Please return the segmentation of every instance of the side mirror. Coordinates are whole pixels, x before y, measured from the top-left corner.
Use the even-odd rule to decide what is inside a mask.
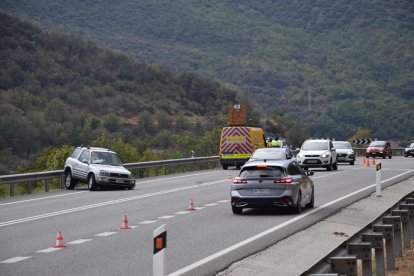
[[[89,161],[87,159],[83,159],[82,162],[82,163],[89,164]]]

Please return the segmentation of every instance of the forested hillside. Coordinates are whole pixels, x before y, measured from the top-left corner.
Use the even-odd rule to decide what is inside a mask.
[[[141,154],[148,148],[160,150],[178,151],[187,155],[192,148],[201,156],[217,154],[218,150],[217,140],[226,114],[226,105],[237,102],[237,93],[214,81],[208,81],[190,73],[178,74],[172,73],[161,66],[137,62],[127,55],[99,48],[95,44],[60,33],[43,31],[36,27],[4,14],[0,14],[0,174],[9,173],[10,166],[19,164],[18,159],[28,159],[46,147],[55,146],[88,144],[98,139],[119,138],[133,145]],[[202,138],[197,149],[196,141]]]
[[[0,4],[0,9],[26,18],[48,29],[54,28],[88,38],[103,46],[129,53],[134,59],[152,63],[162,64],[176,71],[192,71],[208,78],[215,78],[250,91],[258,103],[270,114],[276,112],[284,114],[288,118],[299,118],[310,129],[313,136],[327,136],[346,139],[359,129],[368,129],[372,131],[374,138],[395,140],[405,142],[414,139],[414,46],[414,2],[409,0],[396,1],[378,0],[322,1],[304,0],[282,1],[222,1],[145,0],[95,1],[90,0],[64,1],[2,0]]]

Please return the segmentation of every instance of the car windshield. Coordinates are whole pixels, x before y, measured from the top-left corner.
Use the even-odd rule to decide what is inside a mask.
[[[264,150],[258,150],[254,152],[250,158],[251,159],[269,160],[270,159],[286,159],[285,149],[280,149]]]
[[[386,143],[387,142],[381,141],[374,141],[368,146],[375,147],[384,147]]]
[[[347,142],[333,142],[334,147],[337,149],[352,149],[351,145]]]
[[[328,150],[328,142],[324,141],[309,141],[303,144],[305,145],[302,146],[302,150]]]
[[[285,175],[283,167],[274,166],[270,166],[263,168],[259,168],[255,166],[251,166],[247,167],[244,167],[239,176],[243,178],[248,178],[246,179],[253,178],[275,178],[282,177]]]
[[[117,166],[121,166],[122,164],[117,154],[110,152],[103,152],[94,151],[91,155],[91,163],[94,164],[110,165]]]

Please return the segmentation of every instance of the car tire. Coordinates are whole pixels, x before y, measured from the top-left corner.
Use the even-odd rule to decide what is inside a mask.
[[[352,161],[351,160],[350,165],[354,165],[354,161]]]
[[[311,201],[304,206],[307,208],[313,208],[314,206],[314,189],[312,189],[311,200]]]
[[[302,210],[302,199],[301,192],[299,192],[296,204],[293,208],[293,212],[296,214],[300,214]]]
[[[243,208],[232,206],[232,210],[233,214],[239,215],[242,214]]]
[[[237,163],[236,168],[238,171],[241,167],[241,165],[239,164],[238,165]]]
[[[338,168],[338,164],[336,161],[333,165],[333,170],[337,170]]]
[[[332,171],[333,169],[332,162],[327,166],[326,167],[327,172],[328,171]]]
[[[66,189],[71,190],[73,190],[75,188],[77,181],[74,179],[72,177],[71,171],[69,171],[65,173],[64,180],[64,184],[66,188]]]
[[[392,159],[392,155],[389,155],[389,159]]]
[[[130,186],[126,189],[130,190],[133,190],[135,188],[135,184],[134,186]]]
[[[94,174],[91,174],[88,179],[88,186],[90,191],[96,191],[97,189],[97,185],[96,180]]]
[[[224,164],[222,166],[223,170],[227,170],[228,169],[228,165]]]

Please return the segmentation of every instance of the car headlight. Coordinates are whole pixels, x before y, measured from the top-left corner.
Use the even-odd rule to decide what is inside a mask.
[[[322,158],[326,158],[330,156],[330,153],[328,152],[326,152],[321,155]]]
[[[298,153],[297,156],[297,158],[302,158],[305,156],[301,153]]]
[[[99,175],[102,176],[104,176],[109,177],[110,175],[111,174],[107,171],[100,171]]]

